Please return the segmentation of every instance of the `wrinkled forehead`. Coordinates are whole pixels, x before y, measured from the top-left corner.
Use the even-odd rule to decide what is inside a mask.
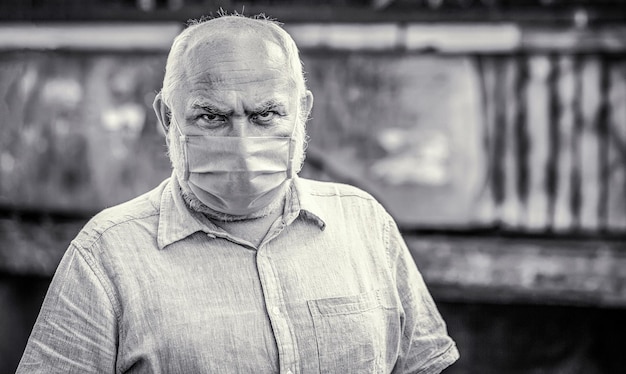
[[[241,30],[227,28],[219,30],[210,30],[206,32],[197,32],[190,39],[182,61],[187,77],[193,80],[202,76],[209,82],[217,82],[226,79],[231,82],[236,82],[240,78],[253,78],[257,76],[262,80],[264,75],[279,73],[283,76],[292,78],[293,73],[289,68],[289,59],[279,41],[271,32],[245,29]]]

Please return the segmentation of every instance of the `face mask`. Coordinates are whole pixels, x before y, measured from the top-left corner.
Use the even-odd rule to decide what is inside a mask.
[[[256,137],[227,137],[203,135],[184,135],[176,123],[174,123],[180,134],[179,139],[184,159],[184,178],[192,191],[201,202],[213,210],[230,215],[248,215],[265,207],[279,197],[283,190],[285,183],[293,177],[294,137],[276,137],[272,136]]]

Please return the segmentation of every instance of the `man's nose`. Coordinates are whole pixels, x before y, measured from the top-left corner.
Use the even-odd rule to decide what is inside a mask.
[[[237,137],[245,137],[248,130],[248,119],[244,116],[240,116],[242,117],[237,116],[232,118],[230,130],[228,136]]]

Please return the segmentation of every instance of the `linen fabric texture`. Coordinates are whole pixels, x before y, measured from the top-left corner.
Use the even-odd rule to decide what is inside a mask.
[[[351,186],[294,178],[281,219],[277,220],[258,247],[225,232],[203,216],[186,208],[174,176],[150,192],[96,215],[71,243],[54,276],[16,373],[439,373],[459,357],[458,351],[391,216],[369,194]]]

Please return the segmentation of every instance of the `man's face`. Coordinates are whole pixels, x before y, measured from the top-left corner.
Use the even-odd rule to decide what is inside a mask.
[[[241,137],[264,136],[294,136],[296,143],[294,166],[298,167],[303,160],[305,140],[305,121],[312,104],[311,92],[299,93],[294,82],[294,77],[282,48],[274,42],[254,36],[240,37],[229,35],[223,38],[217,37],[201,40],[191,40],[186,52],[179,60],[184,72],[184,77],[170,96],[170,108],[172,119],[169,124],[169,149],[172,163],[183,190],[183,194],[194,209],[210,214],[191,193],[181,177],[183,159],[182,150],[177,140],[178,131],[171,127],[178,125],[185,135],[236,136]],[[164,104],[159,98],[156,108],[159,114]],[[264,211],[260,211],[249,217],[263,216]],[[267,207],[267,212],[274,208]],[[224,215],[217,216],[227,219]]]
[[[242,137],[259,136],[290,136],[297,122],[300,99],[288,67],[287,58],[279,44],[253,36],[228,36],[214,38],[192,40],[181,62],[185,73],[185,77],[172,97],[172,114],[184,134],[193,135],[236,136]]]

